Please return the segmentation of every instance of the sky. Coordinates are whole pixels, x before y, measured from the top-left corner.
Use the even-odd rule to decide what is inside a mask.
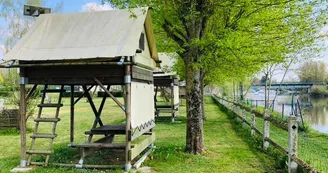
[[[106,3],[103,7],[101,4],[101,0],[46,0],[46,2],[45,6],[50,7],[55,7],[57,4],[62,2],[63,4],[63,8],[61,12],[63,13],[76,12],[86,11],[85,8],[89,6],[96,6],[101,8],[102,7],[105,9],[111,7],[107,4]]]

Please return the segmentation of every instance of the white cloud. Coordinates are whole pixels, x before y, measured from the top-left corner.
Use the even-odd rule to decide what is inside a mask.
[[[114,9],[110,6],[111,5],[107,3],[103,4],[97,4],[96,2],[92,2],[90,3],[86,3],[86,4],[82,6],[82,11],[99,11],[110,10]]]

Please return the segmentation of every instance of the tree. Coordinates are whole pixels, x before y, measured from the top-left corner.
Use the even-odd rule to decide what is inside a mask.
[[[302,82],[323,82],[327,80],[327,74],[326,65],[324,62],[320,61],[315,61],[311,60],[303,63],[300,67],[298,72],[297,73],[299,77]]]
[[[219,1],[215,0],[155,0],[151,1],[139,0],[108,0],[112,4],[118,8],[146,6],[152,7],[154,28],[157,40],[161,40],[159,49],[169,46],[173,46],[169,50],[175,50],[180,56],[183,62],[186,80],[187,98],[187,119],[186,152],[197,153],[202,153],[204,146],[203,136],[202,101],[201,87],[207,75],[220,71],[228,74],[238,81],[239,81],[259,70],[265,63],[282,62],[286,54],[292,50],[288,48],[288,42],[290,38],[293,28],[299,28],[300,24],[296,25],[294,21],[298,18],[302,18],[307,19],[311,17],[315,20],[317,19],[311,12],[312,8],[322,1],[310,0],[307,4],[302,1],[286,1],[282,0],[272,1],[242,0],[238,1],[230,0]],[[308,26],[306,23],[301,26]]]
[[[0,16],[7,22],[8,26],[2,29],[2,34],[4,42],[4,46],[5,52],[9,51],[22,37],[27,31],[34,22],[36,18],[32,17],[23,15],[23,7],[25,4],[37,6],[43,6],[46,2],[42,0],[0,0]],[[19,96],[19,75],[17,69],[6,69],[1,71],[0,75],[3,79],[3,81],[0,80],[0,84],[4,86],[9,94],[8,97],[10,103],[18,107],[20,103]],[[33,114],[37,103],[37,99],[30,99],[27,103],[27,118]],[[58,3],[52,11],[58,11],[62,8],[62,3]],[[35,92],[34,96],[38,96],[38,92]],[[29,90],[27,88],[27,93]]]

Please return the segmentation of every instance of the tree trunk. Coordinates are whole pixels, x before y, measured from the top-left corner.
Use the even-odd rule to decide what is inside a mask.
[[[265,109],[267,109],[268,105],[267,107],[268,103],[267,98],[267,86],[268,82],[267,84],[268,80],[268,74],[265,74],[265,80],[266,78],[265,85],[265,90],[264,88],[265,92],[264,90],[265,95],[264,106]]]
[[[203,121],[201,105],[202,104],[201,99],[200,75],[200,71],[199,67],[193,65],[193,61],[187,60],[189,59],[185,58],[186,81],[186,95],[187,95],[186,99],[187,103],[186,102],[187,110],[187,118],[186,141],[186,146],[185,151],[189,153],[197,154],[201,154],[204,150],[203,127]]]
[[[235,82],[233,80],[233,88],[232,86],[233,90],[233,100],[237,99],[236,98],[235,93]]]
[[[205,88],[204,79],[205,75],[203,70],[200,71],[201,75],[200,80],[200,84],[201,100],[201,111],[203,120],[206,120],[205,108],[204,95],[204,86]]]
[[[240,98],[240,99],[243,103],[244,100],[243,89],[243,83],[241,82],[239,82]]]

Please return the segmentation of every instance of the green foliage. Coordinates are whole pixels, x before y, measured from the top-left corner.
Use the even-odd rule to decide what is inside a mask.
[[[19,130],[18,130],[14,128],[10,129],[0,130],[0,136],[9,135],[19,135],[20,134]]]
[[[310,93],[310,94],[314,96],[328,96],[328,90],[326,86],[324,85],[315,85],[311,87],[313,88],[312,89]]]
[[[7,69],[2,71],[3,81],[0,85],[4,86],[0,90],[0,95],[1,95],[6,98],[7,102],[11,105],[15,106],[16,109],[18,109],[20,104],[20,94],[19,79],[19,75],[17,69]],[[26,108],[27,110],[27,117],[33,115],[36,109],[36,106],[39,101],[40,90],[38,87],[31,97],[27,102]],[[27,89],[26,94],[32,89],[31,86],[27,86]]]
[[[326,70],[326,65],[324,62],[320,61],[315,61],[311,60],[303,63],[299,69],[298,73],[297,73],[301,81],[306,82],[322,82],[326,81],[328,76]]]

